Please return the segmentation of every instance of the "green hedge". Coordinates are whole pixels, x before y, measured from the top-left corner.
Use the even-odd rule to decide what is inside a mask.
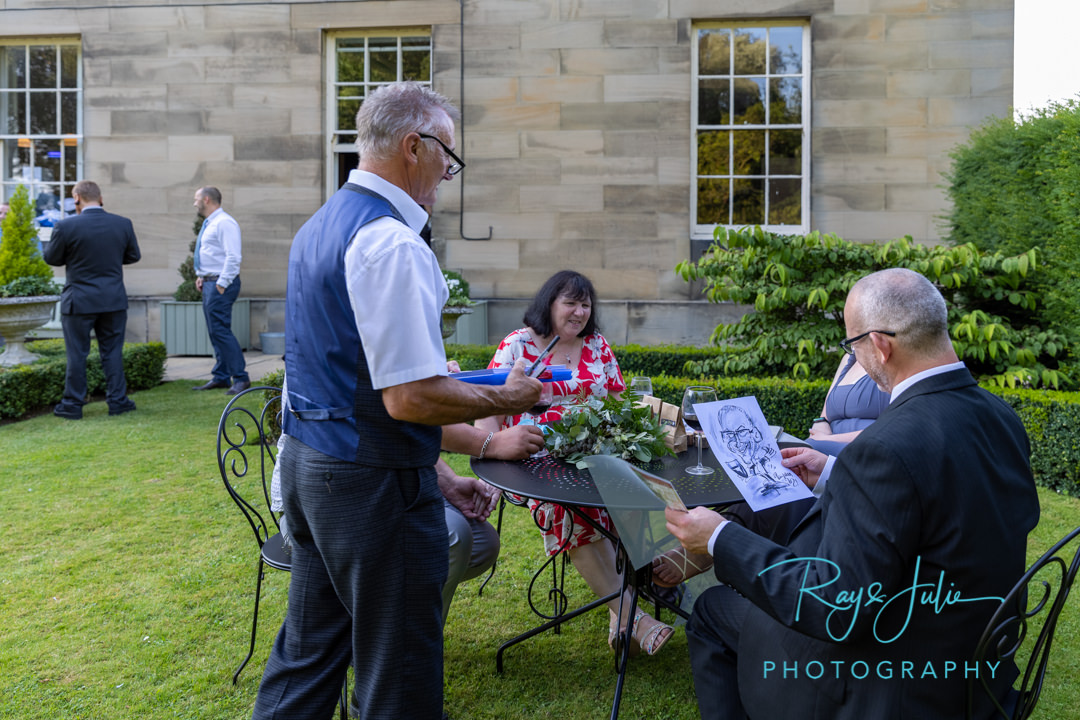
[[[721,352],[719,348],[711,347],[704,348],[672,345],[644,346],[631,344],[611,346],[613,351],[618,359],[623,375],[628,378],[635,375],[657,376],[666,375],[678,376],[683,374],[686,363],[692,361],[700,361],[719,356]],[[473,370],[486,368],[497,349],[497,345],[469,345],[453,344],[446,346],[447,358],[458,362],[463,370]]]
[[[32,364],[0,369],[0,419],[21,417],[29,412],[57,403],[62,399],[66,366],[66,359],[63,340],[51,339],[28,343],[27,348],[41,356],[40,360]],[[123,350],[124,369],[129,391],[147,389],[160,384],[164,374],[166,348],[162,342],[148,343],[125,343]],[[93,340],[87,364],[87,385],[89,394],[93,395],[105,392],[105,379],[97,349],[97,343]]]
[[[619,360],[624,376],[644,375],[651,376],[655,395],[672,404],[680,404],[685,387],[692,385],[708,385],[716,388],[720,398],[755,396],[769,424],[782,426],[792,435],[804,437],[812,419],[820,415],[830,383],[830,379],[798,380],[786,377],[755,378],[742,376],[711,378],[690,378],[681,376],[681,369],[686,360],[712,350],[675,346],[614,346],[614,351]],[[1080,393],[1033,390],[996,389],[990,389],[1014,408],[1022,420],[1030,438],[1032,449],[1031,464],[1038,484],[1063,494],[1080,498]],[[486,368],[495,350],[495,345],[447,345],[447,357],[458,361],[463,370]],[[259,384],[280,386],[282,373],[274,373],[260,380]]]

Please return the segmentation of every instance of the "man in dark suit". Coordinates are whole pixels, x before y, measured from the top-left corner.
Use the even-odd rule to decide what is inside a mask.
[[[124,217],[104,212],[100,188],[93,181],[81,180],[71,189],[77,215],[58,222],[43,255],[48,264],[66,267],[66,281],[61,298],[61,322],[65,341],[67,364],[63,400],[53,409],[56,416],[74,420],[81,419],[87,392],[86,367],[91,331],[95,333],[106,381],[106,398],[110,415],[117,415],[136,409],[135,403],[128,398],[122,356],[127,316],[128,299],[123,280],[122,265],[137,262],[141,256],[131,221]]]
[[[784,450],[784,464],[799,473],[821,498],[794,529],[786,546],[755,534],[703,507],[684,514],[667,510],[668,527],[690,551],[712,553],[716,575],[726,586],[713,587],[700,598],[686,630],[702,718],[954,718],[963,716],[965,680],[974,674],[990,680],[999,698],[1005,698],[1017,671],[1010,662],[973,664],[971,657],[980,633],[1001,599],[1024,571],[1027,533],[1038,523],[1039,506],[1029,465],[1029,444],[1020,420],[1004,402],[979,387],[955,354],[948,336],[945,301],[929,281],[910,270],[892,269],[866,276],[852,288],[843,312],[848,338],[840,344],[892,398],[888,409],[835,459],[807,448]]]

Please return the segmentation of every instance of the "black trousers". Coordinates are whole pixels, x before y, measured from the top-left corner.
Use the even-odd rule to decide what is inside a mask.
[[[62,314],[61,321],[65,344],[67,364],[65,378],[65,386],[62,404],[74,408],[80,408],[86,401],[87,391],[86,368],[91,342],[91,331],[95,332],[106,382],[106,399],[111,409],[119,409],[128,402],[126,380],[124,373],[122,353],[126,327],[127,309],[112,312],[92,314]]]
[[[331,717],[350,662],[354,664],[356,680],[351,709],[358,718],[440,720],[442,713],[443,676],[441,591],[448,574],[447,530],[442,495],[438,488],[434,468],[406,469],[373,468],[331,458],[290,436],[280,454],[283,501],[292,539],[292,565],[287,616],[273,646],[259,691],[253,716],[256,720],[324,720]]]

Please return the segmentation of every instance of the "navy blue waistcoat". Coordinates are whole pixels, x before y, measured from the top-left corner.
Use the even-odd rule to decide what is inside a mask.
[[[373,467],[410,468],[434,466],[441,441],[441,428],[396,420],[387,413],[380,391],[372,388],[370,374],[350,302],[345,277],[345,254],[349,241],[362,226],[378,218],[391,216],[405,222],[390,202],[374,192],[350,183],[337,192],[298,232],[291,247],[288,269],[285,360],[289,409],[282,422],[282,431],[319,451],[333,457]],[[407,288],[387,288],[386,292],[405,292]],[[362,234],[355,242],[365,241]]]

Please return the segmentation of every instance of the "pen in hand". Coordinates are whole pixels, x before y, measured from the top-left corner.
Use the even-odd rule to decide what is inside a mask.
[[[543,350],[537,358],[529,368],[525,374],[529,377],[534,377],[534,372],[543,360],[549,353],[555,345],[560,339],[560,335],[555,335],[551,341]]]

